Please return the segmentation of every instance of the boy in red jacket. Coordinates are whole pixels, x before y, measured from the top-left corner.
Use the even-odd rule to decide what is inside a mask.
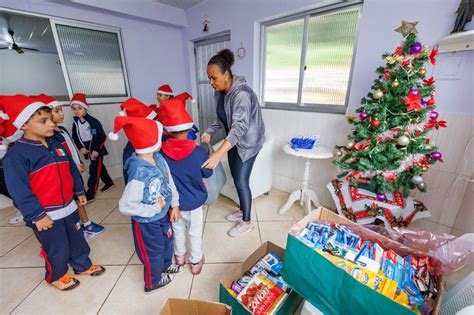
[[[73,160],[60,143],[51,139],[55,126],[51,116],[51,109],[43,103],[34,100],[24,95],[16,95],[2,98],[2,108],[16,127],[24,131],[24,135],[6,155],[4,161],[4,168],[7,187],[14,202],[21,212],[28,227],[32,229],[41,245],[41,254],[45,261],[46,275],[45,280],[52,285],[61,290],[71,290],[79,285],[79,281],[67,273],[69,264],[77,275],[100,276],[106,270],[101,266],[93,265],[89,257],[90,249],[83,236],[76,204],[74,200],[74,194],[78,199],[80,204],[84,205],[86,200],[79,172]]]

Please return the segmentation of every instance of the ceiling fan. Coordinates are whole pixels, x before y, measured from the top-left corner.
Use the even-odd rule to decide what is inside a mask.
[[[23,54],[25,50],[34,51],[39,51],[38,49],[21,47],[16,44],[14,37],[14,32],[10,27],[8,30],[9,35],[11,36],[12,42],[8,47],[0,47],[0,50],[6,49],[15,50],[17,53],[22,54]]]

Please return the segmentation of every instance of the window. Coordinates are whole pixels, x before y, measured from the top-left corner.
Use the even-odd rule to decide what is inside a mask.
[[[335,7],[331,7],[265,23],[262,26],[262,94],[265,107],[274,108],[345,113],[347,103],[349,86],[357,29],[361,6],[352,4],[351,6],[340,4]]]
[[[0,70],[0,94],[13,94],[20,93],[28,95],[46,93],[61,101],[68,101],[74,93],[85,93],[90,103],[110,103],[123,101],[130,96],[127,73],[123,54],[120,29],[111,27],[82,22],[74,22],[69,20],[2,8],[0,12]]]
[[[84,93],[91,99],[110,99],[129,96],[128,91],[126,75],[123,58],[121,52],[119,32],[93,28],[88,28],[81,25],[54,21],[53,25],[57,35],[57,42],[59,43],[65,77],[69,84],[69,88],[72,94],[77,93]]]

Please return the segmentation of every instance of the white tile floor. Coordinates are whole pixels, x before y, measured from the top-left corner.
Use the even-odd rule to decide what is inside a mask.
[[[205,220],[203,240],[203,246],[206,262],[201,275],[193,276],[188,269],[184,274],[176,277],[169,289],[149,296],[143,294],[143,268],[135,253],[130,225],[130,218],[123,215],[118,211],[117,204],[123,190],[123,180],[116,180],[116,186],[105,193],[99,193],[95,202],[86,207],[91,219],[104,225],[107,229],[104,233],[89,241],[91,248],[91,257],[94,263],[104,265],[108,270],[101,278],[80,277],[81,285],[75,290],[68,292],[61,292],[46,284],[44,280],[43,260],[39,256],[39,245],[29,229],[20,224],[13,226],[8,224],[8,220],[16,211],[12,208],[0,210],[0,314],[97,314],[128,314],[157,313],[167,297],[191,298],[218,301],[218,285],[220,277],[229,269],[241,262],[262,243],[269,240],[281,246],[286,246],[287,231],[292,224],[304,216],[302,208],[298,205],[293,206],[285,215],[278,215],[277,210],[286,200],[288,193],[273,189],[268,196],[262,196],[254,200],[252,214],[256,229],[251,233],[240,238],[229,238],[226,231],[233,225],[225,220],[225,216],[237,207],[230,199],[222,197],[213,205],[205,208],[204,216]]]

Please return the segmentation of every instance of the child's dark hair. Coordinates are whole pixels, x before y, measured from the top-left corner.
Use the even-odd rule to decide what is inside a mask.
[[[215,55],[209,60],[208,65],[217,65],[223,75],[227,70],[232,78],[232,74],[231,67],[234,63],[235,59],[234,54],[231,50],[227,49],[222,49],[224,50],[219,51],[217,55]]]
[[[43,106],[41,107],[32,114],[35,115],[42,113],[41,112],[51,113],[52,112],[52,108],[47,106]]]
[[[179,135],[186,134],[186,136],[191,129],[187,129],[185,130],[173,132],[169,132],[170,136],[173,138],[175,138],[179,136]]]

